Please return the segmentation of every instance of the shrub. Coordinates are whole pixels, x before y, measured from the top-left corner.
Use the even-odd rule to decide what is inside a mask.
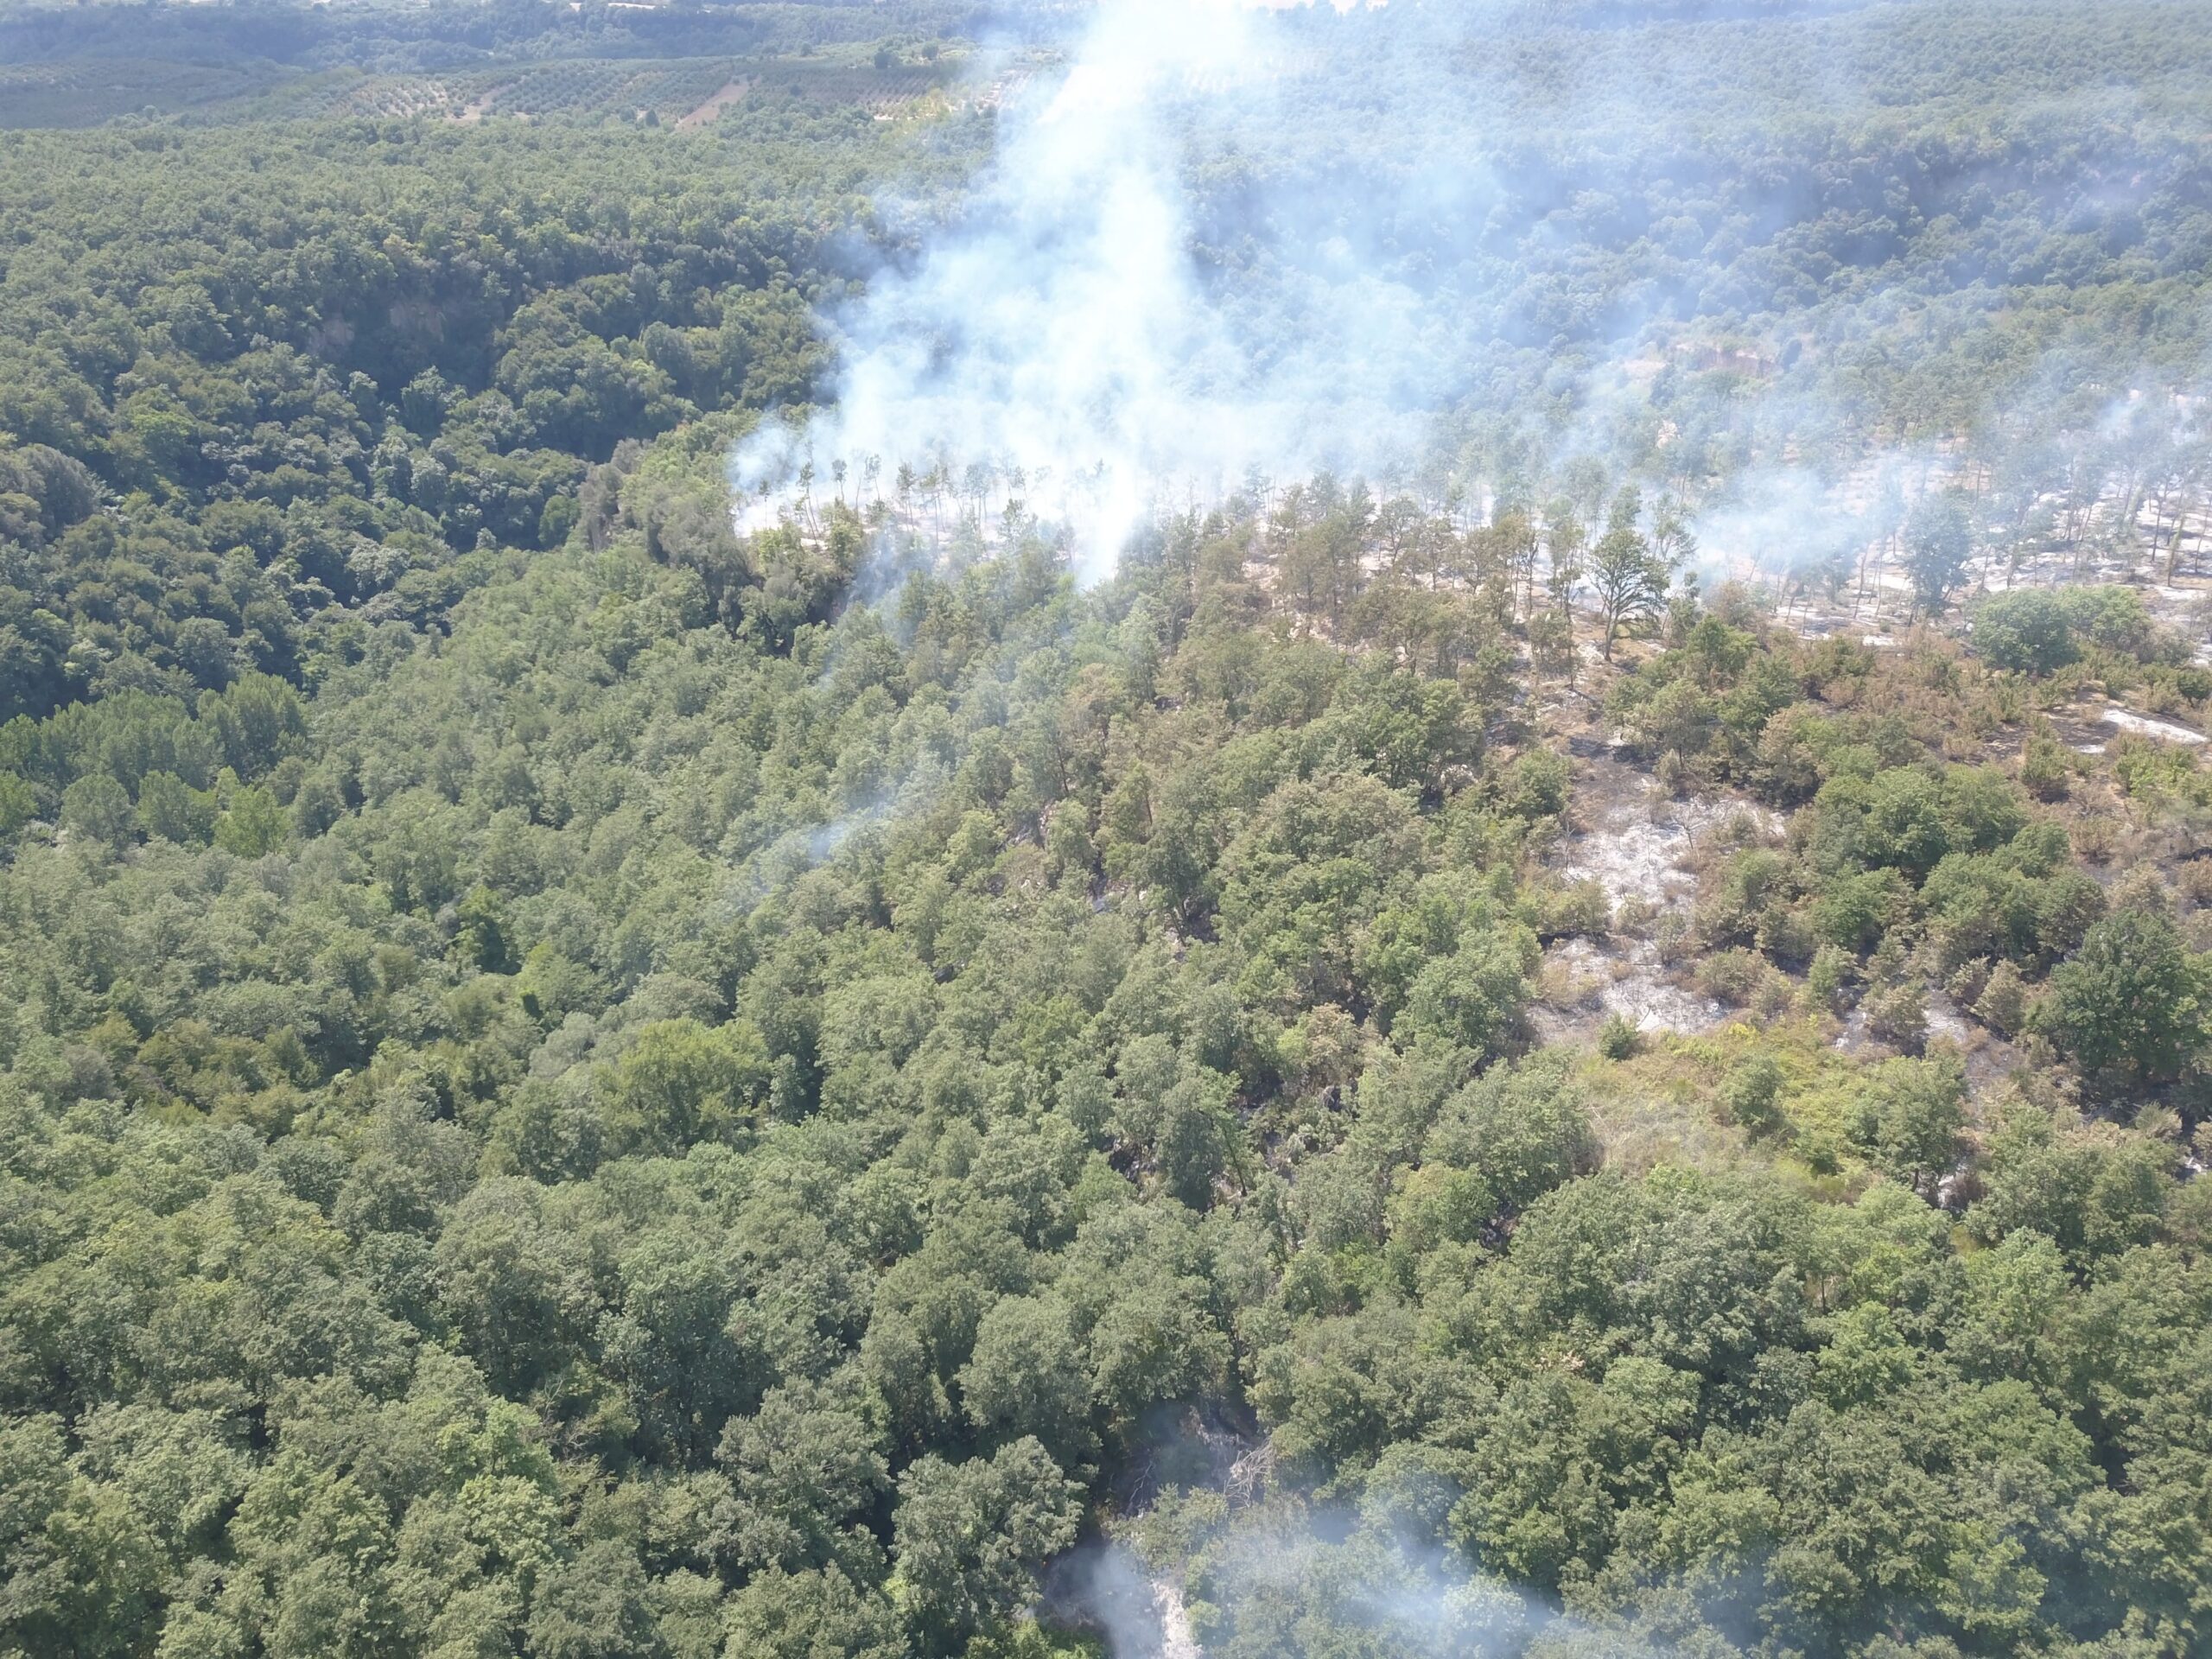
[[[137,825],[133,804],[122,785],[105,772],[92,773],[70,784],[62,797],[62,823],[67,830],[87,839],[120,848],[134,838]]]
[[[0,839],[12,836],[32,819],[38,809],[35,792],[24,779],[11,772],[0,772]]]
[[[1754,1135],[1765,1134],[1781,1126],[1783,1120],[1779,1104],[1784,1077],[1778,1064],[1770,1055],[1758,1054],[1739,1064],[1730,1074],[1721,1090],[1721,1103],[1727,1119]]]
[[[1917,982],[1908,981],[1873,990],[1864,1001],[1869,1031],[1874,1035],[1909,1052],[1917,1052],[1925,1044],[1928,1029],[1924,989]]]
[[[1992,964],[1987,958],[1976,957],[1959,963],[1944,984],[1944,994],[1962,1007],[1971,1007],[1980,995],[1988,982]]]
[[[2011,1037],[2021,1031],[2027,1010],[2026,987],[2018,968],[2010,962],[2002,962],[1991,972],[1986,985],[1972,1004],[1973,1012],[1983,1023],[2002,1036]]]
[[[1796,999],[1794,983],[1783,974],[1770,970],[1763,975],[1750,1002],[1751,1011],[1761,1023],[1770,1024],[1780,1020],[1789,1013]]]
[[[2044,677],[2076,660],[2080,653],[2061,594],[2051,590],[2027,589],[1990,596],[1973,607],[1969,638],[1976,652],[1993,668]]]
[[[2101,865],[2108,861],[2113,855],[2118,836],[2117,827],[2110,817],[2097,816],[2076,819],[2069,828],[2069,837],[2075,855],[2084,862]]]
[[[1698,926],[1708,942],[1715,945],[1747,943],[1757,936],[1764,910],[1777,900],[1788,868],[1778,854],[1762,849],[1749,849],[1732,854],[1721,867],[1698,913]]]
[[[2171,918],[2158,910],[2127,908],[2116,911],[2089,929],[2080,950],[2056,970],[2038,1021],[2061,1048],[2071,1053],[2085,1071],[2122,1070],[2152,1080],[2172,1077],[2190,1063],[2205,1039],[2203,967],[2187,951]]]
[[[1841,1147],[1832,1133],[1822,1132],[1810,1136],[1805,1144],[1803,1154],[1807,1166],[1816,1175],[1825,1177],[1836,1175],[1841,1167]]]
[[[1770,971],[1766,963],[1754,952],[1739,947],[1714,952],[1699,963],[1696,972],[1698,988],[1715,1000],[1730,1006],[1740,1007],[1749,1002]]]
[[[1815,952],[1808,973],[1808,988],[1816,1001],[1831,1009],[1837,1007],[1852,976],[1854,960],[1849,952],[1833,944],[1822,944]]]
[[[244,858],[258,858],[282,845],[289,829],[289,817],[267,791],[257,785],[238,790],[214,827],[215,843]]]
[[[2133,589],[2115,585],[2023,590],[1989,596],[1974,605],[1969,635],[1975,651],[1993,667],[2043,677],[2080,660],[2086,647],[2146,664],[2171,655],[2172,645]]]
[[[2074,759],[2065,747],[2051,738],[2039,735],[2028,739],[2020,766],[2020,782],[2038,800],[2051,801],[2063,798],[2069,791]]]
[[[1530,820],[1555,816],[1566,810],[1569,798],[1572,777],[1567,758],[1544,747],[1532,747],[1520,755],[1506,774],[1501,788],[1499,805],[1506,813]]]
[[[1611,925],[1611,906],[1603,885],[1593,880],[1586,880],[1551,891],[1542,896],[1540,935],[1546,939],[1578,937],[1593,939],[1604,939]]]
[[[1802,912],[1772,906],[1760,918],[1755,940],[1759,949],[1783,968],[1794,969],[1802,966],[1813,958],[1821,944],[1808,916]]]
[[[2176,874],[2177,887],[2192,906],[2199,909],[2212,907],[2212,859],[2197,857],[2183,863]],[[0,827],[4,827],[4,814],[0,814]]]
[[[1813,908],[1812,928],[1817,938],[1827,944],[1853,951],[1867,948],[1881,938],[1910,904],[1910,891],[1904,880],[1893,870],[1882,869],[1841,874],[1824,884]]]

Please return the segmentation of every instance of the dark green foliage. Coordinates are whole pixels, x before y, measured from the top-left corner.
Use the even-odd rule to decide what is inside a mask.
[[[187,697],[256,671],[299,682],[359,658],[377,623],[432,623],[491,573],[486,546],[557,546],[580,518],[574,494],[592,461],[702,410],[806,398],[819,360],[805,305],[844,199],[823,169],[869,147],[861,133],[804,160],[787,151],[766,200],[690,150],[646,158],[632,137],[575,134],[551,150],[508,137],[419,127],[360,141],[333,126],[245,141],[219,133],[143,145],[112,138],[16,140],[0,165],[0,197],[22,236],[99,252],[53,273],[21,267],[0,315],[0,719],[130,689]],[[445,219],[461,199],[506,204],[456,235]],[[37,195],[34,180],[66,172],[76,186],[60,197]]]
[[[1621,1060],[1633,1057],[1639,1045],[1639,1035],[1635,1024],[1618,1014],[1609,1014],[1600,1029],[1597,1040],[1598,1051],[1610,1059]]]
[[[1897,1630],[1990,1656],[2191,1613],[2196,1351],[2212,1306],[2170,1142],[2023,1105],[1971,1137],[1962,1070],[1944,1051],[1860,1069],[1827,1093],[1837,1131],[1802,1129],[1798,1087],[1762,1054],[1710,1085],[1751,1146],[1872,1185],[1834,1203],[1755,1161],[1734,1175],[1605,1171],[1599,1088],[1669,1053],[1661,1037],[1613,1069],[1528,1045],[1535,899],[1516,876],[1572,795],[1540,747],[1509,762],[1399,715],[1470,695],[1379,650],[1301,643],[1210,613],[1215,578],[1163,556],[1089,595],[991,563],[916,578],[897,608],[748,630],[637,538],[611,558],[580,543],[501,575],[456,611],[452,637],[342,668],[308,697],[259,676],[198,700],[118,694],[3,728],[32,805],[3,875],[4,1275],[7,1637],[20,1645],[385,1655],[463,1639],[492,1652],[1015,1652],[1039,1567],[1133,1469],[1179,1470],[1178,1414],[1254,1412],[1275,1459],[1262,1504],[1193,1526],[1173,1563],[1224,1651],[1301,1651],[1372,1623],[1360,1586],[1497,1576],[1572,1596],[1608,1630],[1695,1613],[1711,1638],[1845,1656]],[[1792,827],[1716,858],[1696,925],[1769,974],[1793,918],[1848,947],[1876,998],[1916,994],[1901,930],[2020,1005],[2054,964],[2044,1027],[2083,1063],[2145,1077],[2185,1068],[2198,964],[2155,912],[2100,910],[2056,831],[1994,772],[1926,766],[1875,721],[1823,732],[1792,701],[1770,715],[1828,773]],[[1237,1571],[1269,1525],[1313,1567],[1292,1638],[1281,1583]],[[1690,651],[1740,685],[1798,648],[1706,632]],[[625,460],[623,478],[683,477],[692,438]],[[2107,1003],[2168,1023],[2106,1056]],[[1408,1651],[1452,1640],[1403,1599]]]
[[[1037,1567],[1075,1540],[1077,1491],[1033,1438],[1024,1437],[991,1455],[954,1465],[928,1456],[912,1465],[902,1478],[895,1555],[900,1581],[915,1610],[920,1648],[924,1653],[958,1652],[970,1636],[1003,1623],[1028,1594]]]
[[[2038,1010],[2038,1021],[2087,1071],[2114,1068],[2145,1079],[2171,1078],[2198,1055],[2205,1043],[2205,963],[2188,952],[2167,915],[2133,906],[2121,909],[2088,929],[2078,953],[2052,973],[2050,996]]]
[[[1962,580],[1974,550],[1974,527],[1966,503],[1954,495],[1928,495],[1915,505],[1905,529],[1905,566],[1912,583],[1916,604],[1923,613],[1941,614],[1951,593]]]
[[[1973,607],[1969,630],[1977,653],[1995,667],[2046,677],[2076,661],[2089,650],[2118,653],[2146,664],[2187,650],[2155,625],[2135,591],[2120,587],[2070,587],[2058,589],[2026,589],[1989,595]]]

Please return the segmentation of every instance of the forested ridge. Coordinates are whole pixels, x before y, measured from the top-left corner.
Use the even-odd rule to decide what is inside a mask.
[[[2187,99],[2206,46],[2189,6],[1567,7],[1516,17],[1514,75],[1469,64],[1439,134],[1511,115],[1484,226],[1404,218],[1390,272],[1486,308],[1440,351],[1471,375],[1447,479],[1254,478],[1209,505],[1155,512],[1107,580],[1078,585],[1065,538],[984,470],[816,480],[780,524],[740,533],[727,468],[734,443],[829,393],[844,309],[988,164],[987,101],[883,103],[878,83],[982,48],[952,8],[746,7],[621,23],[625,54],[759,54],[744,92],[685,130],[627,114],[270,119],[266,102],[0,135],[0,1655],[1051,1659],[1136,1639],[1084,1578],[1107,1560],[1208,1655],[2142,1659],[2212,1652],[2212,674],[2202,659],[2202,435],[2183,388],[2200,347],[2203,181]],[[1718,489],[1780,430],[1840,472],[1909,437],[1947,458],[1881,508],[1896,591],[1824,548],[1763,586],[1700,575],[1685,495]],[[1349,82],[1281,152],[1242,151],[1197,185],[1205,280],[1296,291],[1254,230],[1300,187],[1391,153]],[[570,23],[512,8],[315,14],[274,59],[313,73],[554,61]],[[1570,37],[1594,56],[1719,67],[1643,142],[1584,124],[1540,66]],[[230,39],[261,11],[0,19],[16,67],[115,53],[130,27]],[[2048,36],[2140,99],[2107,124],[2035,136]],[[1603,359],[1631,313],[1654,359],[1605,448],[1556,366]],[[1862,105],[1796,124],[1785,95],[1840,41],[1868,78]],[[2176,420],[2107,420],[2132,385],[2184,393]]]
[[[517,128],[480,138],[434,130],[310,129],[211,147],[169,137],[10,139],[16,247],[9,256],[3,423],[17,442],[3,460],[11,568],[5,598],[10,672],[0,709],[35,715],[89,694],[219,689],[239,669],[301,681],[315,658],[346,657],[365,623],[392,617],[431,623],[473,580],[477,548],[557,546],[572,524],[588,464],[711,408],[805,400],[821,358],[808,311],[840,281],[830,249],[864,215],[868,158],[882,148],[863,113],[777,116],[775,135],[737,168],[625,133],[565,143]]]

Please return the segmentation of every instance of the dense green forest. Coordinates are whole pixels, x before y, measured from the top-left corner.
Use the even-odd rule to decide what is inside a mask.
[[[1298,308],[1286,204],[1374,182],[1389,279],[1479,323],[1434,341],[1444,439],[1401,480],[1264,479],[1149,522],[1107,581],[1077,583],[1065,529],[938,476],[823,489],[779,526],[739,534],[727,474],[733,444],[835,391],[840,316],[989,165],[998,88],[1052,67],[1071,8],[899,5],[0,10],[0,1655],[1071,1659],[1189,1639],[1209,1655],[2182,1659],[2212,1643],[2212,760],[2202,403],[2212,32],[2182,3],[1517,6],[1443,56],[1380,14],[1294,17],[1299,122],[1194,115],[1193,227],[1207,285]],[[1783,454],[1840,480],[1903,444],[1938,457],[1867,507],[1895,591],[1808,518],[1778,524],[1765,583],[1701,561],[1691,514]],[[1137,1580],[1135,1624],[1084,1585],[1104,1562]],[[1348,43],[1411,94],[1381,101],[1342,66]],[[1466,156],[1464,188],[1402,158]]]

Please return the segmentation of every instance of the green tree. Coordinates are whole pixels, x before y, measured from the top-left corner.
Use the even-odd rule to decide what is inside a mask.
[[[1602,626],[1604,658],[1610,662],[1616,640],[1624,632],[1633,632],[1656,624],[1663,611],[1674,568],[1637,527],[1642,512],[1641,495],[1633,486],[1624,487],[1611,509],[1606,530],[1592,550],[1586,575],[1597,600]]]
[[[194,790],[173,772],[155,770],[141,779],[137,810],[140,824],[149,836],[165,839],[180,845],[206,845],[213,836],[217,823],[215,803],[207,792]]]
[[[1923,496],[1913,508],[1905,530],[1905,569],[1912,583],[1916,609],[1923,615],[1939,615],[1966,573],[1973,552],[1974,528],[1964,500],[1948,493]]]
[[[2036,1023],[2087,1071],[2116,1070],[2151,1081],[2177,1077],[2200,1053],[2204,1041],[2203,964],[2188,951],[2170,918],[2159,911],[2129,906],[2117,911],[2088,928],[2078,951],[2052,972],[2048,996],[2037,1007]]]
[[[651,1584],[634,1551],[619,1540],[605,1539],[588,1543],[574,1559],[551,1568],[539,1587],[528,1624],[530,1651],[539,1659],[652,1659],[662,1651],[650,1601]]]
[[[1851,1137],[1888,1173],[1919,1192],[1932,1187],[1957,1161],[1957,1137],[1966,1123],[1966,1079],[1962,1062],[1953,1057],[1926,1059],[1900,1058],[1886,1061],[1870,1074],[1861,1086],[1850,1125]]]
[[[480,884],[463,899],[459,907],[453,950],[456,960],[483,973],[503,974],[512,972],[517,965],[513,959],[505,904],[499,894]]]
[[[136,813],[127,791],[113,777],[100,772],[70,783],[61,799],[61,820],[63,827],[89,840],[118,849],[135,839]]]
[[[882,1593],[857,1583],[836,1567],[787,1574],[777,1569],[754,1576],[725,1602],[725,1624],[728,1633],[724,1659],[902,1659],[909,1651],[894,1611]]]
[[[1405,1011],[1393,1032],[1406,1040],[1433,1034],[1485,1057],[1497,1055],[1518,1030],[1529,995],[1528,976],[1538,954],[1535,937],[1525,929],[1511,924],[1493,932],[1469,934],[1452,955],[1432,959],[1414,981]]]
[[[2059,594],[2046,589],[2022,589],[1986,596],[1972,607],[1970,637],[1977,652],[1994,667],[2045,677],[2078,658],[2079,650],[2072,633],[2064,601]]]
[[[1046,1297],[1007,1297],[995,1304],[981,1322],[973,1351],[958,1379],[963,1407],[972,1424],[988,1435],[1010,1439],[1034,1437],[1064,1468],[1073,1470],[1088,1461],[1096,1450],[1090,1426],[1091,1384],[1087,1359],[1073,1331],[1071,1310],[1058,1300]]]
[[[728,1138],[740,1132],[766,1097],[770,1080],[770,1060],[759,1032],[746,1021],[710,1028],[686,1017],[648,1025],[605,1078],[610,1139],[615,1150],[676,1150],[702,1138]]]
[[[890,1484],[884,1459],[857,1402],[831,1387],[801,1379],[768,1391],[753,1416],[733,1421],[724,1431],[715,1459],[729,1481],[729,1496],[715,1517],[718,1544],[749,1571],[773,1567],[793,1573],[832,1563],[845,1540],[840,1529],[854,1523]]]
[[[1036,1572],[1047,1557],[1070,1546],[1076,1535],[1080,1488],[1066,1478],[1038,1440],[1025,1436],[984,1457],[954,1465],[931,1454],[917,1460],[900,1478],[894,1524],[897,1580],[917,1642],[925,1653],[956,1653],[967,1638],[1001,1625],[1034,1593]]]
[[[215,844],[242,857],[258,858],[283,846],[290,829],[289,817],[269,791],[257,785],[238,789],[215,824]]]

